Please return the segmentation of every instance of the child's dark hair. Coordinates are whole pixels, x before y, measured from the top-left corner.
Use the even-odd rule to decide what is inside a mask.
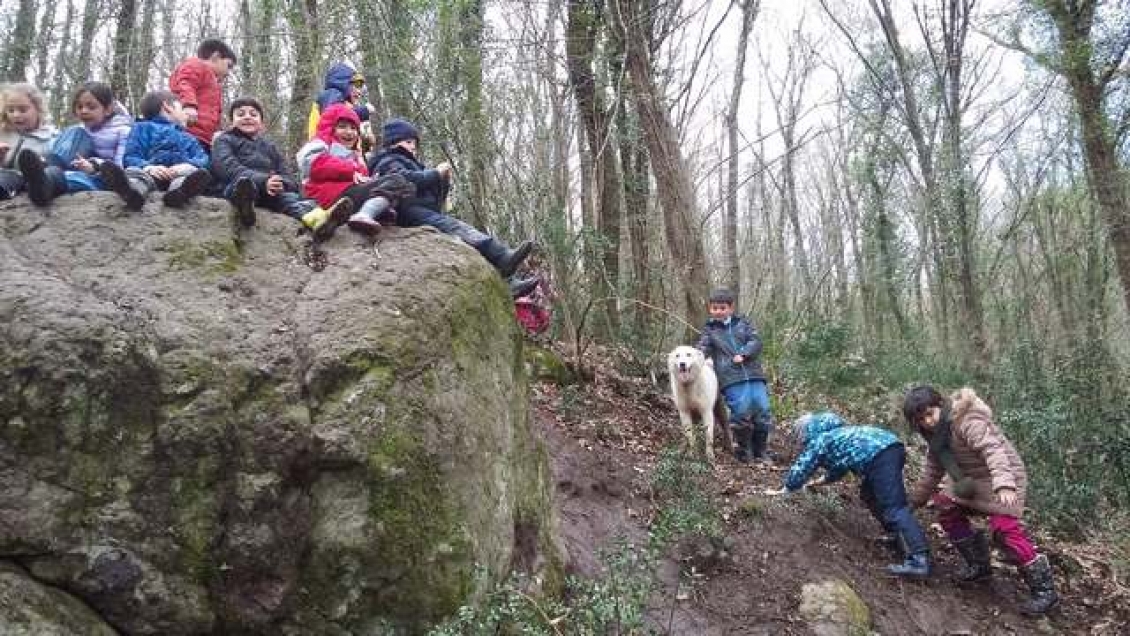
[[[231,102],[228,113],[229,118],[234,118],[234,111],[243,107],[252,107],[258,112],[261,118],[265,115],[264,110],[260,102],[256,99],[252,97],[239,97]]]
[[[735,297],[732,291],[726,288],[719,288],[711,291],[708,300],[709,303],[722,303],[730,305],[733,305],[735,301]]]
[[[167,90],[159,90],[146,93],[139,102],[139,114],[145,119],[153,119],[162,114],[164,105],[176,102],[179,102],[179,98],[173,93]]]
[[[914,426],[917,420],[928,408],[937,407],[944,407],[945,399],[934,387],[927,385],[920,385],[911,389],[904,398],[903,411],[904,416],[908,423]]]
[[[217,39],[207,39],[202,41],[198,47],[196,54],[198,58],[204,59],[208,59],[215,53],[219,53],[221,59],[231,59],[233,67],[237,62],[237,56],[230,46],[221,40]]]
[[[74,94],[71,104],[71,112],[76,110],[79,98],[85,93],[89,93],[104,107],[111,110],[115,101],[115,97],[113,91],[109,85],[103,82],[89,81],[82,84]]]

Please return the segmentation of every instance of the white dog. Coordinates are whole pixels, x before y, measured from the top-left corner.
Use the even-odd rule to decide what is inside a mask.
[[[698,348],[687,346],[679,346],[669,353],[668,359],[671,393],[680,417],[682,427],[689,447],[695,448],[694,427],[696,420],[701,424],[705,445],[705,454],[710,462],[714,463],[713,440],[716,419],[720,425],[720,429],[729,450],[733,447],[729,432],[725,406],[718,398],[718,382],[711,363]]]

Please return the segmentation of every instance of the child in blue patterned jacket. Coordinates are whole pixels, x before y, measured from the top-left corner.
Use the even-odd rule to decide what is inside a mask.
[[[778,495],[801,490],[807,485],[820,485],[836,482],[852,471],[861,477],[860,495],[867,507],[888,533],[894,534],[901,539],[906,557],[904,563],[888,565],[888,572],[894,575],[913,578],[926,578],[930,572],[929,545],[925,534],[911,511],[903,480],[905,448],[894,434],[884,429],[870,426],[847,426],[839,416],[830,412],[806,413],[794,423],[793,435],[802,449],[786,476],[782,489],[767,491],[767,495]],[[823,466],[824,477],[808,484],[808,479]]]

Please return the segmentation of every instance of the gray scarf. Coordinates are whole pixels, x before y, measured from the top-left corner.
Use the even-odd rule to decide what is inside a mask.
[[[951,445],[951,435],[953,422],[950,404],[947,401],[942,407],[940,420],[930,435],[920,428],[920,433],[928,440],[928,454],[940,462],[954,483],[954,494],[963,499],[970,499],[975,493],[973,480],[965,477],[954,455]]]

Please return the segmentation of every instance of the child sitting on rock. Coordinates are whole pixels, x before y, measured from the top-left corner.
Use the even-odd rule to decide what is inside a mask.
[[[894,434],[884,429],[868,426],[846,426],[840,417],[831,412],[807,413],[796,421],[792,436],[803,449],[787,474],[782,489],[767,491],[767,495],[779,495],[800,490],[807,485],[821,485],[838,481],[851,471],[861,477],[860,495],[870,511],[886,531],[900,537],[906,557],[904,563],[888,565],[888,572],[897,576],[925,579],[930,573],[929,545],[925,534],[911,511],[903,480],[905,447]],[[819,467],[824,467],[824,477],[810,484],[806,482]]]
[[[38,87],[25,83],[14,83],[0,87],[0,201],[12,198],[24,190],[25,180],[16,167],[16,158],[21,151],[27,150],[43,157],[58,131],[47,122],[43,96]]]
[[[295,219],[312,231],[317,231],[330,217],[332,212],[300,194],[300,185],[290,172],[276,146],[264,136],[263,107],[256,99],[244,97],[234,100],[229,109],[231,128],[216,137],[213,144],[211,170],[225,198],[231,202],[242,226],[251,227],[255,225],[255,205],[260,206]]]
[[[394,118],[385,123],[382,130],[383,149],[370,161],[370,170],[377,175],[400,174],[416,185],[416,195],[398,206],[397,224],[405,227],[432,226],[444,233],[455,236],[474,248],[495,268],[504,279],[509,279],[532,250],[533,243],[527,241],[515,249],[511,249],[501,241],[456,218],[446,215],[441,211],[449,189],[453,170],[449,163],[441,163],[432,169],[427,168],[416,156],[420,136],[417,127],[403,119]],[[512,297],[522,297],[533,291],[539,283],[537,279],[510,281]]]
[[[132,118],[115,98],[110,86],[101,82],[86,82],[76,92],[70,108],[81,124],[65,129],[55,140],[45,158],[31,150],[21,151],[17,157],[17,165],[25,180],[29,197],[34,204],[44,206],[58,196],[68,193],[106,189],[99,175],[99,166],[107,162],[121,165],[125,152],[126,142],[133,122]]]
[[[188,118],[178,98],[170,91],[160,90],[146,93],[139,104],[142,118],[134,126],[127,140],[122,167],[110,162],[103,162],[100,167],[100,174],[107,187],[117,193],[131,210],[141,209],[148,194],[157,189],[166,189],[163,199],[164,204],[173,207],[184,207],[191,198],[203,193],[212,180],[208,171],[209,157],[199,142],[185,128]]]

